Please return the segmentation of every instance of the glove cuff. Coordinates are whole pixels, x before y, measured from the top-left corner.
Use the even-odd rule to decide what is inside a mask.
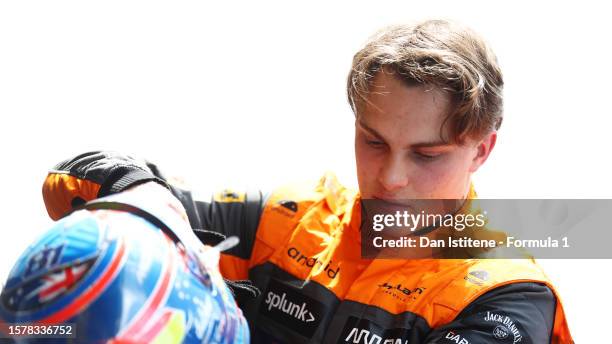
[[[132,167],[118,167],[111,173],[109,177],[101,187],[98,193],[98,197],[102,197],[121,192],[133,186],[151,181],[155,181],[165,187],[168,188],[167,184],[161,179],[156,177],[147,171]]]

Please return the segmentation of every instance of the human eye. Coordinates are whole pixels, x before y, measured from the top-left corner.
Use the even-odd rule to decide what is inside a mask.
[[[382,141],[374,139],[370,139],[366,138],[365,141],[365,143],[369,146],[373,148],[383,148],[385,147],[385,143]]]
[[[415,158],[420,161],[427,162],[436,160],[442,154],[427,153],[415,151],[414,154],[413,152]]]

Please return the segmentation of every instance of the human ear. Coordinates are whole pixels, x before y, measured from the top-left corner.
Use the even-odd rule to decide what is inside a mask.
[[[476,172],[481,165],[486,161],[494,147],[496,143],[497,135],[497,131],[492,131],[483,138],[476,146],[476,153],[473,158],[471,164],[470,168],[470,172]]]

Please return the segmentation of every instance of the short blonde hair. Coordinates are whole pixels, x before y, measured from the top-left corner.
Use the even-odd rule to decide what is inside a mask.
[[[409,85],[431,85],[449,93],[455,108],[446,118],[442,126],[441,132],[448,121],[450,132],[449,141],[461,143],[465,138],[479,138],[500,127],[503,115],[503,78],[495,55],[480,36],[468,28],[453,22],[442,20],[430,20],[414,25],[399,25],[387,27],[372,36],[363,48],[355,54],[347,84],[348,100],[356,116],[367,99],[371,83],[377,73],[383,70],[391,70]]]

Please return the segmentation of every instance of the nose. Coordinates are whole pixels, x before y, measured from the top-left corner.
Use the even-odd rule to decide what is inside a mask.
[[[385,162],[382,166],[378,174],[378,181],[387,193],[395,192],[409,185],[408,170],[403,159],[399,156],[388,156]]]

